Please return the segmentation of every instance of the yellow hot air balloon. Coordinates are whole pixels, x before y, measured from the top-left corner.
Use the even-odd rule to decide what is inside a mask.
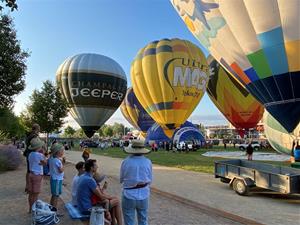
[[[207,62],[205,57],[201,50],[195,45],[188,41],[177,39],[161,39],[163,40],[151,42],[139,51],[131,66],[131,79],[134,91],[139,101],[148,113],[164,130],[167,136],[171,137],[175,129],[185,122],[198,104],[206,90],[209,76]]]

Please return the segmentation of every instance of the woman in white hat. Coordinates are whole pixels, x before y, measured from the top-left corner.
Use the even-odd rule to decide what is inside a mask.
[[[31,140],[28,148],[31,152],[28,157],[29,167],[28,191],[29,212],[31,212],[31,209],[33,204],[38,198],[38,196],[41,190],[42,181],[43,177],[43,165],[47,165],[47,161],[44,155],[45,154],[42,154],[45,143],[37,137]]]
[[[143,155],[150,152],[150,150],[145,148],[143,141],[137,140],[132,140],[128,147],[124,147],[124,152],[132,154],[123,160],[120,170],[120,184],[121,182],[123,187],[122,200],[122,207],[124,222],[125,225],[135,225],[135,212],[137,212],[138,225],[148,225],[148,209],[150,193],[150,185],[152,181],[152,162],[147,158]]]

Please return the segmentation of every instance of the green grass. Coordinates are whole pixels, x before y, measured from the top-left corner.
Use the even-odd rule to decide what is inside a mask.
[[[153,152],[147,155],[148,158],[151,159],[152,163],[164,166],[174,167],[197,172],[214,173],[214,161],[223,159],[225,158],[213,157],[206,157],[201,155],[208,151],[220,151],[225,149],[217,148],[211,149],[202,149],[195,152],[183,153],[178,153],[169,152],[162,150],[157,152]],[[117,158],[124,158],[129,155],[125,153],[119,148],[109,148],[104,150],[93,148],[93,154],[101,155],[106,156]],[[267,163],[279,165],[284,166],[289,166],[289,162],[265,161]],[[226,151],[232,151],[233,148],[227,148]]]

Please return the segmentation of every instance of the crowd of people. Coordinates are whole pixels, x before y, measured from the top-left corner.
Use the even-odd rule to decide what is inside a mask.
[[[90,155],[91,151],[85,146],[83,146],[83,152],[82,156],[84,161],[80,161],[75,165],[76,173],[73,179],[71,188],[72,198],[72,204],[84,215],[91,215],[91,208],[101,206],[104,210],[105,224],[113,224],[123,225],[123,220],[125,225],[135,225],[135,214],[137,214],[138,225],[148,225],[148,209],[150,193],[150,185],[152,181],[152,162],[144,156],[151,151],[144,147],[144,143],[138,140],[133,140],[123,149],[130,155],[121,163],[120,174],[120,182],[122,185],[122,196],[121,200],[116,196],[111,195],[107,191],[108,184],[105,175],[98,171],[98,162],[94,159],[90,159]],[[45,175],[50,175],[50,181],[51,197],[50,204],[57,209],[58,205],[58,199],[62,193],[64,176],[64,156],[65,146],[54,141],[50,148],[50,153],[48,153],[45,143],[39,136],[40,128],[38,124],[33,124],[31,132],[27,135],[24,155],[26,158],[27,166],[25,191],[28,195],[29,212],[31,212],[33,204],[38,200],[42,185],[42,181]],[[57,216],[64,216],[58,210]]]

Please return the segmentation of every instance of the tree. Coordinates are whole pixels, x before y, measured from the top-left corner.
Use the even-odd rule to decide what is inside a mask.
[[[51,81],[48,80],[43,83],[42,91],[34,90],[30,98],[31,103],[27,106],[28,116],[31,123],[38,123],[41,128],[41,132],[45,132],[47,135],[47,142],[48,140],[48,134],[54,131],[59,129],[63,124],[63,118],[67,116],[68,109],[68,105],[66,101],[62,97],[59,91],[57,86],[53,85]]]
[[[0,108],[8,107],[12,105],[14,96],[18,94],[25,89],[25,72],[27,68],[26,64],[26,59],[29,55],[29,53],[21,49],[20,42],[16,37],[16,31],[13,24],[12,20],[9,16],[0,14],[0,70]]]
[[[22,124],[20,118],[16,116],[15,115],[11,109],[12,108],[1,108],[0,111],[0,129],[1,133],[6,135],[6,136],[10,138],[14,137],[18,137],[19,138],[25,135],[25,128]]]
[[[112,137],[113,135],[113,131],[112,127],[108,125],[108,126],[105,127],[103,131],[104,136]]]
[[[64,131],[64,133],[67,137],[71,137],[75,134],[76,130],[71,127],[72,126],[67,126]]]
[[[13,11],[18,9],[17,3],[16,5],[16,0],[1,0],[0,3],[0,12],[4,7],[2,5],[5,1],[5,6],[10,8],[12,12]]]
[[[114,123],[114,125],[112,127],[113,131],[113,135],[116,136],[120,136],[121,134],[121,137],[124,133],[124,130],[125,126],[123,124],[119,123]]]

